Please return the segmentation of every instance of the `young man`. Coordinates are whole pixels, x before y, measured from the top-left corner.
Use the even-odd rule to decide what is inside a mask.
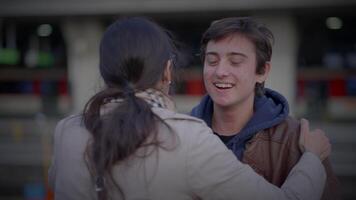
[[[298,145],[300,126],[299,121],[289,116],[289,108],[288,103],[282,95],[270,89],[264,88],[264,83],[268,76],[271,66],[271,62],[273,34],[269,29],[250,18],[227,18],[213,22],[203,35],[201,42],[202,57],[204,64],[204,84],[208,93],[192,111],[191,115],[202,119],[207,123],[239,160],[250,165],[254,170],[270,182],[278,186],[283,183],[292,167],[296,164],[301,155]],[[327,159],[324,163],[328,177],[322,199],[338,199],[337,189],[338,181],[332,170],[330,163]]]

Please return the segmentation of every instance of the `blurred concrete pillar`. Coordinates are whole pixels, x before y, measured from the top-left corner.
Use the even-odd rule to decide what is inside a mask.
[[[73,113],[77,113],[82,110],[85,104],[93,94],[94,94],[99,90],[101,83],[98,66],[99,62],[99,45],[103,30],[102,24],[98,20],[90,18],[80,19],[75,19],[69,18],[63,22],[62,27],[67,47],[68,67],[68,73],[71,89],[71,93],[73,101]]]
[[[294,115],[295,106],[296,84],[297,62],[297,56],[298,40],[297,29],[296,24],[293,17],[292,17],[287,14],[282,14],[278,15],[255,16],[258,20],[266,25],[273,33],[275,38],[275,42],[273,47],[272,62],[272,66],[270,74],[265,86],[276,90],[285,96],[289,103],[290,107],[290,114]]]

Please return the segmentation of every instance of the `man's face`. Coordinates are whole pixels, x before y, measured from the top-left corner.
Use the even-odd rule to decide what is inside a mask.
[[[257,81],[262,82],[264,78],[263,75],[256,75],[256,53],[254,44],[246,37],[240,34],[234,34],[232,35],[217,41],[209,41],[206,48],[204,64],[204,82],[207,91],[214,101],[215,105],[223,107],[228,107],[242,105],[247,105],[245,104],[254,100],[254,89]]]

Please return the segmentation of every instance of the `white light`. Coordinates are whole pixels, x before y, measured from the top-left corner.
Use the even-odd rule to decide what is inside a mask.
[[[37,30],[37,34],[41,37],[49,37],[47,36],[51,35],[52,31],[52,26],[48,24],[43,24],[39,26]]]
[[[329,29],[338,30],[336,29],[341,29],[343,25],[343,23],[341,19],[337,17],[328,17],[326,20],[326,25]]]

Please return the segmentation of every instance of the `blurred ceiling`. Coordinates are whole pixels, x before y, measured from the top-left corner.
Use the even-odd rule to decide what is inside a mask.
[[[343,7],[356,6],[356,0],[0,0],[0,16],[6,17],[27,16],[47,16],[70,15],[107,15],[131,13],[156,13],[185,12],[198,12],[221,11],[238,10],[242,11],[253,10],[257,10],[261,11],[268,10],[305,9],[317,9],[325,7]]]

